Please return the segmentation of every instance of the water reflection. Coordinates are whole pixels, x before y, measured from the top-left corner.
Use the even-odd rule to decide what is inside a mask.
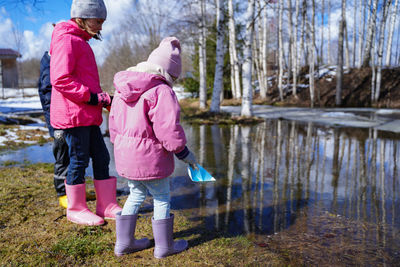
[[[312,216],[327,211],[350,219],[398,229],[400,224],[399,209],[399,155],[399,135],[382,132],[352,128],[335,128],[278,120],[271,120],[256,126],[230,127],[208,126],[185,126],[190,145],[197,155],[200,162],[217,178],[217,182],[200,185],[191,185],[190,196],[194,196],[191,207],[199,207],[199,216],[207,217],[207,226],[211,229],[223,229],[235,234],[252,233],[276,233],[292,225],[300,211]],[[182,197],[173,198],[173,208],[189,208],[187,201],[184,207],[180,203]]]

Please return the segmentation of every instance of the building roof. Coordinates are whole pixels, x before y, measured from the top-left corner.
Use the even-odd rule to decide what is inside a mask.
[[[21,57],[21,54],[18,52],[12,49],[6,48],[0,48],[0,59],[9,59],[14,58]]]

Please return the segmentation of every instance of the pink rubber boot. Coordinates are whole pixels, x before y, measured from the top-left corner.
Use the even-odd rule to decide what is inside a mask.
[[[116,177],[110,177],[109,179],[103,180],[98,180],[94,179],[94,184],[96,193],[97,205],[96,210],[96,214],[101,217],[108,219],[116,219],[116,213],[122,211],[122,208],[118,206],[116,199]]]
[[[67,196],[68,203],[67,208],[67,219],[72,222],[79,224],[88,225],[100,225],[104,224],[104,220],[100,217],[90,211],[86,203],[86,183],[75,185],[69,185],[65,183],[65,187]]]

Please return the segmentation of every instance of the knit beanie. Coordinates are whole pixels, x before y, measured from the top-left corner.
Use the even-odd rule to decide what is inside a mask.
[[[181,62],[180,51],[181,53],[181,48],[179,40],[175,37],[165,37],[156,49],[152,51],[147,60],[149,62],[161,66],[167,73],[176,78],[180,77],[182,67]]]
[[[104,3],[103,0],[74,0],[72,1],[71,10],[71,18],[95,18],[106,19],[107,15],[107,11]]]

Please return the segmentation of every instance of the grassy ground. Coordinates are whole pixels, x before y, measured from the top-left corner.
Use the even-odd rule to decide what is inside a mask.
[[[146,250],[121,257],[115,257],[113,253],[115,238],[115,221],[110,221],[104,226],[89,227],[73,224],[66,219],[64,210],[58,206],[52,182],[52,164],[35,164],[22,166],[1,166],[0,174],[0,266],[35,266],[64,265],[109,266],[227,266],[262,265],[284,266],[290,263],[277,254],[255,244],[251,239],[242,236],[234,237],[228,237],[222,233],[206,231],[203,221],[191,221],[185,212],[175,212],[175,238],[185,238],[189,243],[189,249],[181,254],[158,260],[153,257],[153,246]],[[151,212],[141,214],[137,226],[136,233],[137,238],[148,237],[152,240],[151,217]],[[88,203],[90,210],[95,210],[95,200]],[[126,196],[118,198],[121,205],[125,202]]]

